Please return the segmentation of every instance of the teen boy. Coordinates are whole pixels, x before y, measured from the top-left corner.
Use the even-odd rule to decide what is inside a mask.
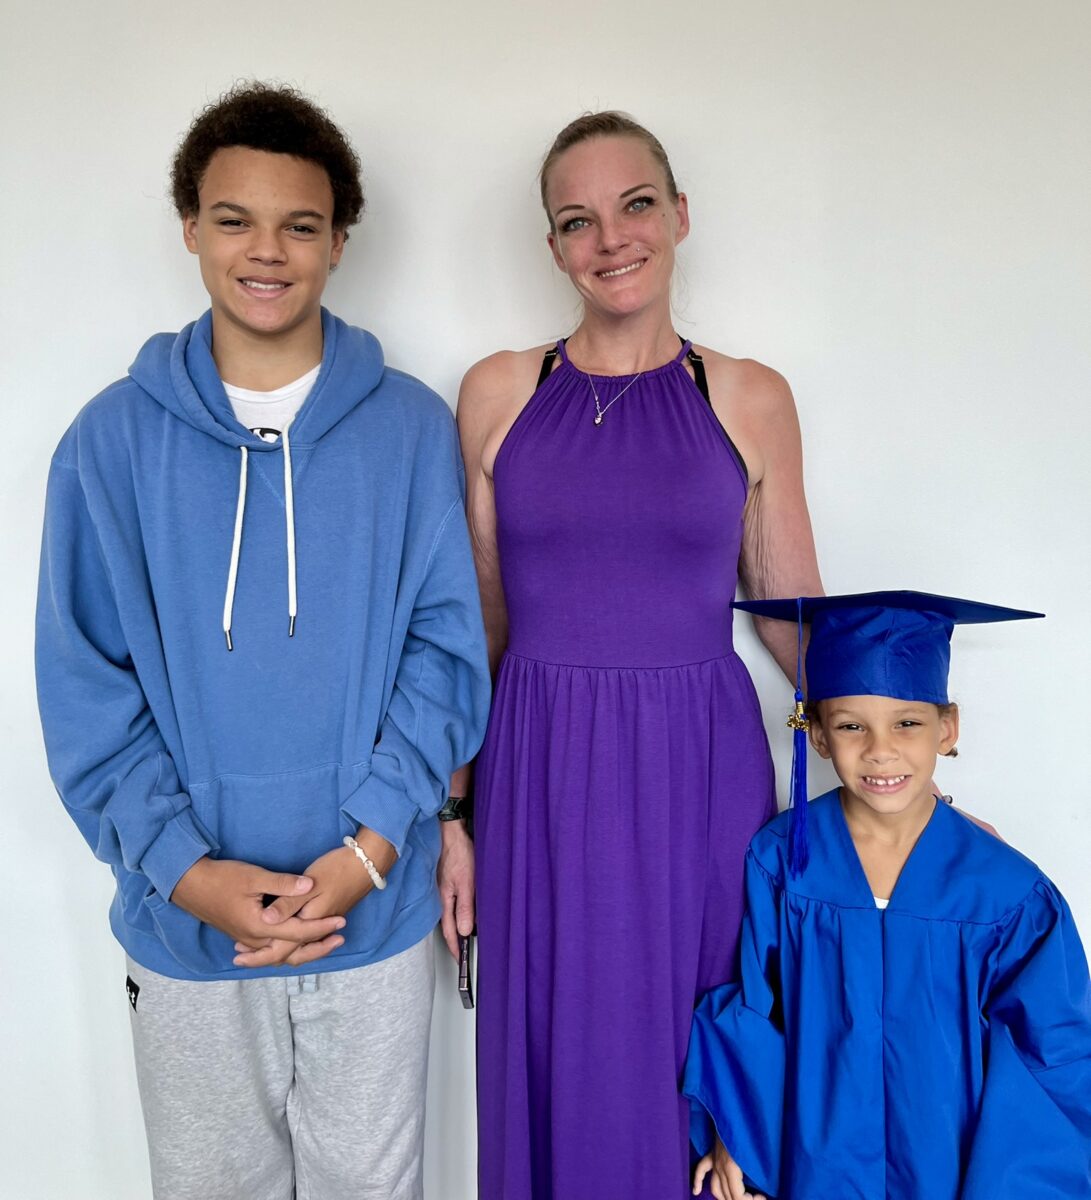
[[[324,287],[364,206],[356,155],[330,118],[292,89],[241,84],[199,115],[174,158],[172,186],[187,248],[197,256],[212,308],[179,334],[152,337],[125,377],[87,404],[59,445],[50,471],[37,624],[39,695],[51,772],[68,811],[118,881],[110,922],[127,955],[135,1053],[156,1197],[261,1200],[418,1197],[433,966],[429,934],[437,920],[438,813],[451,770],[474,755],[484,729],[490,680],[462,504],[457,444],[448,408],[416,380],[385,367],[379,342],[319,307]]]

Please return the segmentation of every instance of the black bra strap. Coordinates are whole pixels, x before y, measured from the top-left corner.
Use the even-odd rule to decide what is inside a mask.
[[[686,355],[694,371],[694,382],[713,414],[714,419],[719,427],[728,446],[736,460],[742,473],[744,479],[749,485],[749,476],[745,461],[738,449],[716,414],[711,401],[703,358],[691,346]]]
[[[688,351],[686,356],[694,371],[694,381],[699,391],[711,407],[711,402],[706,372],[702,357],[691,347]]]
[[[553,370],[559,351],[556,345],[545,352],[540,372],[537,381],[535,390],[541,386]]]

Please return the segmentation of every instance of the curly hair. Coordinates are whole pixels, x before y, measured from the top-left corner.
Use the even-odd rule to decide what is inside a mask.
[[[192,124],[175,153],[171,168],[172,199],[180,217],[194,216],[199,210],[199,188],[210,161],[217,150],[235,146],[288,155],[315,163],[327,172],[333,195],[333,229],[341,231],[358,222],[365,206],[360,160],[344,133],[320,107],[293,87],[254,81],[241,81],[203,109]]]
[[[678,202],[679,194],[667,154],[659,140],[647,129],[627,114],[616,110],[586,112],[568,124],[555,138],[542,163],[539,173],[541,201],[550,222],[550,229],[556,232],[547,201],[548,177],[557,160],[571,147],[596,137],[630,137],[642,142],[664,172],[668,193],[672,201]]]

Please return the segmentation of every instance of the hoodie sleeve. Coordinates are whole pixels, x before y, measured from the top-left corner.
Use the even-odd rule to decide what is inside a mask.
[[[389,703],[373,755],[371,773],[342,806],[342,813],[355,823],[377,831],[401,854],[410,826],[420,815],[432,816],[443,806],[451,772],[474,757],[484,735],[491,687],[477,584],[461,500],[455,500],[446,512],[434,540],[421,586],[416,596]]]
[[[99,860],[144,874],[161,897],[169,898],[179,878],[196,861],[215,848],[195,818],[173,762],[151,712],[127,647],[97,530],[89,513],[78,469],[55,459],[49,477],[38,595],[36,661],[39,704],[50,772],[64,804]]]

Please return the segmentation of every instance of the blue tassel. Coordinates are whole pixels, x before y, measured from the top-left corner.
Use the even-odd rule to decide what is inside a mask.
[[[809,846],[807,834],[807,816],[808,802],[807,785],[808,719],[805,715],[802,694],[797,689],[795,709],[786,723],[793,729],[793,753],[790,784],[790,806],[788,859],[790,873],[794,876],[799,875],[806,867],[809,860]]]
[[[788,860],[790,873],[794,876],[799,874],[806,868],[809,858],[809,848],[807,836],[807,763],[809,722],[805,713],[803,691],[803,625],[802,598],[797,598],[797,665],[794,712],[788,717],[787,726],[793,730],[793,753],[789,794],[790,804]]]

